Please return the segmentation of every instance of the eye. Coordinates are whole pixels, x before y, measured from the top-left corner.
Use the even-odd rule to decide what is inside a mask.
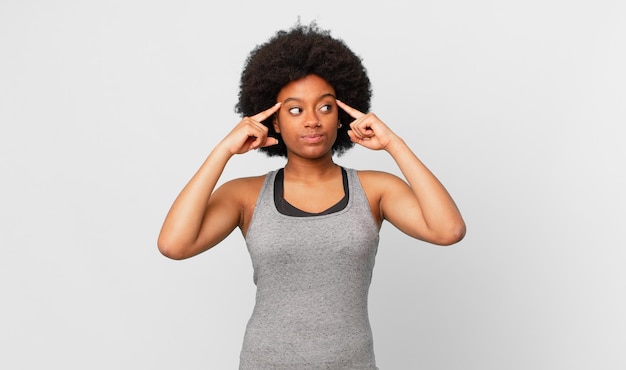
[[[328,112],[332,110],[332,106],[330,104],[326,104],[322,106],[321,105],[320,110],[322,112]]]
[[[296,115],[302,112],[302,109],[299,107],[293,107],[288,109],[289,113],[293,115]]]

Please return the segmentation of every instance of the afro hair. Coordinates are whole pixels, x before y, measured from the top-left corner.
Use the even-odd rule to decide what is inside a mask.
[[[312,74],[321,77],[333,87],[338,98],[361,112],[368,112],[370,108],[370,100],[372,95],[371,84],[361,58],[351,51],[343,41],[330,35],[330,31],[320,29],[314,21],[309,26],[298,23],[288,31],[283,30],[279,31],[265,43],[256,46],[250,53],[245,63],[241,76],[238,102],[235,107],[235,111],[242,116],[252,116],[275,104],[277,96],[281,89],[290,82]],[[262,122],[269,130],[268,135],[279,139],[279,144],[258,149],[270,156],[287,156],[287,150],[279,134],[275,131],[271,117]],[[332,148],[334,154],[340,155],[354,146],[347,133],[350,126],[346,124],[339,128],[337,138]],[[339,113],[339,122],[350,122],[354,119],[341,109]]]

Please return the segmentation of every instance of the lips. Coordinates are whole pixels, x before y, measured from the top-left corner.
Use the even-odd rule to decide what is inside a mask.
[[[323,136],[322,134],[308,134],[303,136],[302,137],[302,138],[305,142],[314,144],[319,142],[322,140]]]

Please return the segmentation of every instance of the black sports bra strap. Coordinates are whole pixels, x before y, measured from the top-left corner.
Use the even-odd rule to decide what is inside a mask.
[[[295,207],[284,199],[284,170],[282,167],[276,174],[274,184],[274,202],[277,210],[282,214],[295,217],[307,217],[331,214],[342,210],[347,206],[349,199],[349,195],[348,178],[346,170],[341,166],[344,192],[344,197],[334,205],[319,213],[314,213],[306,212]]]

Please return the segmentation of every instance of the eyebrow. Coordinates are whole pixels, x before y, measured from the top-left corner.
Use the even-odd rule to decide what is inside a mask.
[[[321,100],[327,97],[331,97],[335,99],[336,99],[336,96],[334,94],[330,93],[327,93],[322,95],[317,99],[320,100]],[[294,97],[288,97],[282,102],[283,104],[288,102],[291,101],[301,101],[302,99]]]

